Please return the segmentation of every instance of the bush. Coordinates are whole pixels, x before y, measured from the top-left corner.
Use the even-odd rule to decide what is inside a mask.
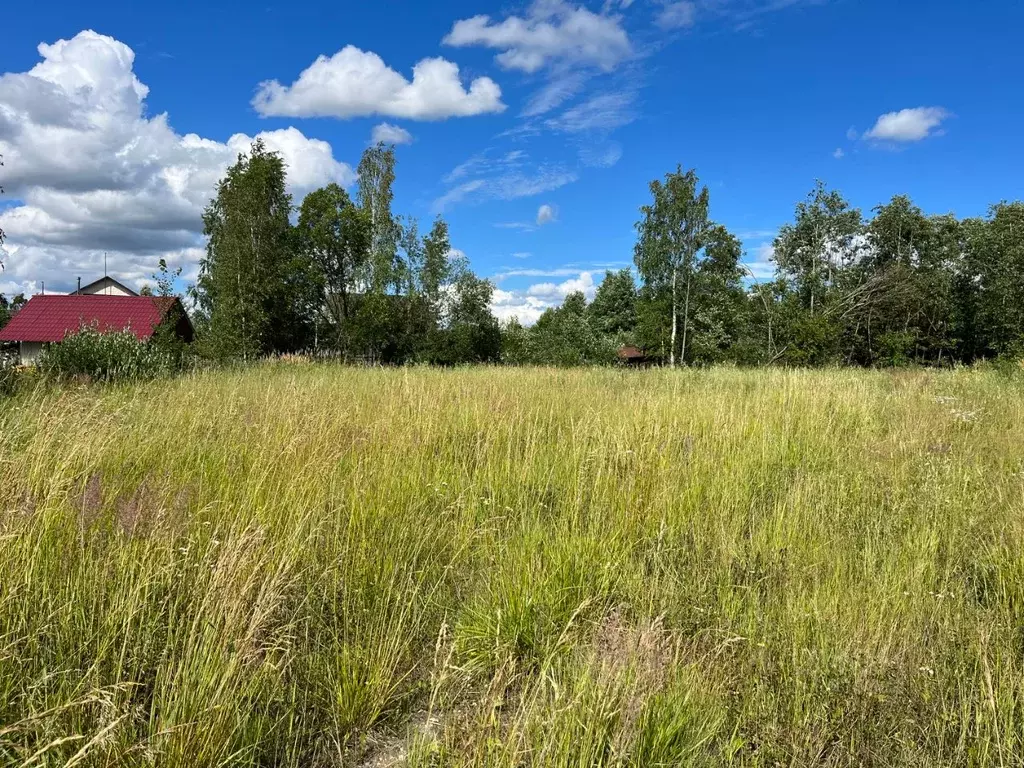
[[[42,373],[48,378],[63,380],[76,377],[82,377],[98,381],[118,381],[147,379],[171,372],[176,367],[174,356],[158,346],[141,341],[130,331],[103,333],[93,326],[81,328],[78,333],[68,336],[62,341],[45,348],[39,363]]]

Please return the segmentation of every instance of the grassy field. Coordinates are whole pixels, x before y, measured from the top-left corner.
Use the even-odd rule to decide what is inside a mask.
[[[365,370],[279,364],[125,388],[40,391],[0,405],[0,765],[319,766],[594,766],[1021,765],[1024,753],[1024,392],[1019,381],[984,372],[737,371]]]

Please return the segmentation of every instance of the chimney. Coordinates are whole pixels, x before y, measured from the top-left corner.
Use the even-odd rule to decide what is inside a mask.
[[[45,282],[44,280],[41,284],[41,291],[42,295],[45,295]]]
[[[79,276],[77,280],[77,291],[76,293],[80,295],[81,291],[81,277]]]

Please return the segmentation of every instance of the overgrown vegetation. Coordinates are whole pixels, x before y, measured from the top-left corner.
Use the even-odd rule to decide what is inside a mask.
[[[102,332],[91,326],[86,326],[57,343],[47,345],[39,360],[39,369],[45,377],[57,381],[80,380],[106,382],[151,379],[178,369],[181,363],[180,352],[171,333],[163,344],[156,337],[152,343],[139,340],[132,331]]]
[[[1020,636],[1024,404],[1017,375],[980,371],[560,371],[552,369],[361,369],[284,362],[126,386],[24,392],[0,406],[0,761],[12,765],[314,766],[321,765],[496,766],[806,765],[911,766],[1015,765],[1024,760],[1024,694]]]

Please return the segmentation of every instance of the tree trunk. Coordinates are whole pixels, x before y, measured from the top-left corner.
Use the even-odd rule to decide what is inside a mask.
[[[686,363],[685,356],[687,343],[688,327],[688,316],[690,292],[692,275],[692,269],[687,275],[684,308],[683,329],[681,349],[680,360],[684,366]]]
[[[677,269],[673,269],[672,282],[672,322],[670,348],[670,368],[675,368],[676,362],[675,355],[677,331]]]

